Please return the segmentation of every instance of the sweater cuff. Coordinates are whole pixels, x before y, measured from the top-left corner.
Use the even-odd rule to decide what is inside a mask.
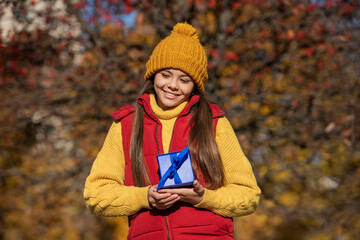
[[[138,202],[141,209],[142,208],[150,209],[151,207],[148,200],[148,189],[152,186],[147,186],[145,187],[139,187],[137,191],[136,191],[134,195],[135,201],[133,202]]]
[[[213,195],[211,190],[205,188],[205,189],[202,201],[199,203],[194,205],[194,207],[201,208],[207,208],[209,200],[209,199],[213,198],[211,196]],[[213,197],[215,197],[214,195]]]

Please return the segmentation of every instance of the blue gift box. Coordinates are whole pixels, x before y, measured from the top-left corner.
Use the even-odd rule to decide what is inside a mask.
[[[160,177],[160,181],[157,189],[166,188],[184,187],[188,187],[193,186],[194,179],[194,175],[192,167],[191,160],[188,147],[186,147],[183,151],[173,152],[165,154],[157,155],[158,164],[159,164]]]

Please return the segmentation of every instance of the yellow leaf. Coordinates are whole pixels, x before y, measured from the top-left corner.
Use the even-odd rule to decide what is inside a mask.
[[[266,174],[268,171],[268,167],[264,166],[261,166],[258,171],[261,176],[267,175]]]
[[[291,29],[289,29],[288,32],[288,37],[291,39],[295,37],[295,32]]]
[[[118,25],[106,24],[103,28],[101,34],[100,32],[100,37],[103,38],[110,40],[114,42],[117,42],[122,41],[123,35],[122,31],[122,27]]]
[[[233,127],[234,129],[235,127],[235,129],[240,127],[242,125],[242,121],[237,117],[234,117],[230,119],[230,122]]]
[[[264,126],[265,126],[271,130],[275,130],[277,128],[281,125],[281,121],[282,119],[278,116],[269,116],[266,120],[264,124]]]
[[[278,202],[283,205],[290,207],[295,206],[297,205],[300,199],[299,200],[299,195],[293,192],[285,192],[277,197]]]
[[[260,109],[260,113],[263,115],[267,115],[271,113],[271,110],[269,106],[261,106]]]
[[[248,103],[248,108],[253,111],[258,111],[260,106],[261,105],[257,102],[252,102]]]
[[[239,95],[232,96],[230,102],[231,100],[231,104],[234,105],[240,104],[244,102],[245,98],[245,96],[241,94],[237,94]]]
[[[286,182],[290,180],[292,176],[292,174],[290,170],[286,170],[282,171],[278,173],[273,177],[273,181],[276,183],[277,182]]]
[[[330,233],[319,233],[309,238],[309,240],[328,240],[332,239],[332,237]]]

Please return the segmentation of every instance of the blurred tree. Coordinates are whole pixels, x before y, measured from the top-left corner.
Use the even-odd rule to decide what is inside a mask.
[[[34,0],[12,1],[0,1],[0,102],[1,106],[0,131],[0,189],[2,197],[0,204],[0,239],[124,239],[127,230],[125,218],[106,219],[94,217],[85,209],[82,195],[83,185],[93,160],[100,148],[111,122],[109,114],[125,104],[134,102],[139,88],[142,84],[146,61],[159,40],[167,35],[175,23],[186,21],[196,26],[209,58],[209,80],[206,93],[222,106],[235,129],[244,151],[251,161],[263,194],[260,206],[255,214],[235,220],[237,237],[244,239],[355,239],[359,234],[360,218],[357,213],[359,209],[360,177],[359,125],[360,7],[358,1],[258,0],[219,1],[207,0],[148,0],[144,1],[112,0],[62,0],[56,1]],[[129,24],[135,15],[135,24]]]

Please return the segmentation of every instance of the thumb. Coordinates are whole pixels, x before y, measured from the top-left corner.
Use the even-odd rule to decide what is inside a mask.
[[[199,180],[195,180],[193,183],[194,189],[195,192],[200,193],[203,191],[204,191],[204,189],[202,185],[197,181]]]

